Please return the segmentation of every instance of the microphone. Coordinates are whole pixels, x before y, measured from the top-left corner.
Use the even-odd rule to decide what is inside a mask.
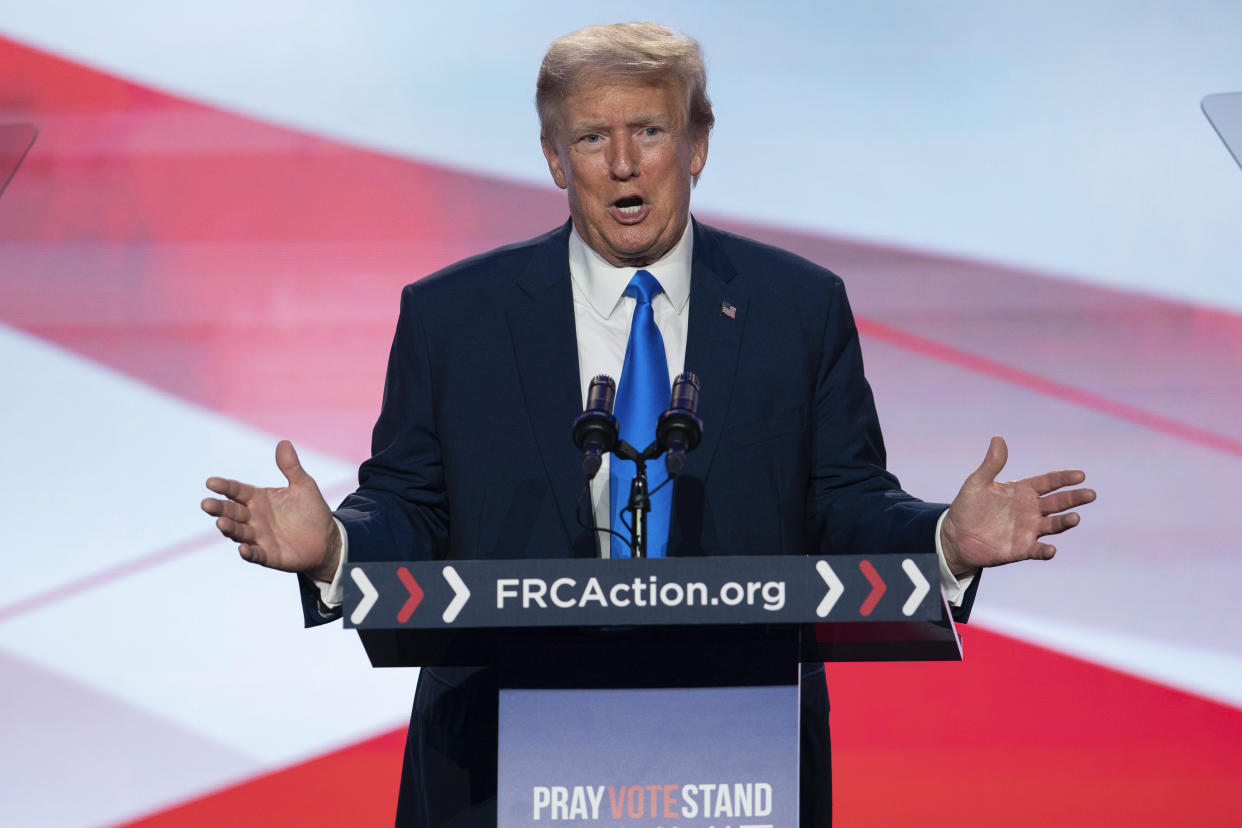
[[[582,469],[588,480],[592,480],[602,465],[602,456],[613,449],[618,439],[618,426],[613,411],[616,393],[616,384],[610,376],[601,374],[593,378],[588,386],[586,408],[574,423],[572,434],[575,445],[584,452]]]
[[[672,385],[669,407],[658,419],[656,432],[659,449],[665,453],[665,466],[670,478],[679,474],[684,466],[686,453],[697,447],[702,436],[703,422],[696,416],[699,402],[700,383],[696,375],[688,371],[677,376]]]

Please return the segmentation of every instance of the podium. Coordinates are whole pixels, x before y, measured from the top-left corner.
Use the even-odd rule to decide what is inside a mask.
[[[560,824],[614,826],[797,826],[800,666],[828,661],[961,660],[961,643],[940,590],[936,555],[766,556],[608,560],[568,559],[353,563],[346,568],[345,626],[357,629],[373,666],[493,666],[500,681],[497,826]]]

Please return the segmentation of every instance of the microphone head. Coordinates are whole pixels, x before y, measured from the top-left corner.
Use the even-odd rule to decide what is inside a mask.
[[[600,411],[606,414],[613,414],[616,394],[616,383],[610,376],[602,374],[594,377],[588,385],[586,405],[585,409],[589,411]]]
[[[684,460],[684,453],[696,448],[702,437],[703,423],[697,416],[697,408],[699,401],[699,381],[696,375],[690,372],[684,372],[675,379],[671,391],[669,408],[661,414],[657,422],[657,439],[660,450],[671,452],[665,459],[671,475],[679,472]],[[671,468],[670,463],[677,466],[676,472]]]
[[[598,375],[592,379],[588,387],[586,408],[574,423],[572,434],[573,440],[578,449],[599,454],[611,451],[618,439],[619,431],[616,419],[612,412],[615,401],[616,386],[614,380],[606,375]],[[583,469],[592,477],[593,472]]]
[[[657,439],[660,450],[665,451],[675,447],[685,451],[690,451],[697,447],[702,438],[703,422],[694,413],[685,409],[670,409],[661,414],[657,423]]]
[[[700,383],[698,376],[691,372],[683,372],[675,378],[671,388],[669,409],[684,409],[696,414],[699,401]]]

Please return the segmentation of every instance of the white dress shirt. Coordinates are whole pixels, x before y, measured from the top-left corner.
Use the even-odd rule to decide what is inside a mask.
[[[568,245],[582,398],[584,407],[590,381],[595,375],[606,374],[619,383],[637,299],[623,293],[637,271],[635,267],[616,267],[590,248],[576,231],[571,233]],[[688,225],[680,240],[663,258],[644,268],[655,277],[663,289],[651,302],[654,319],[663,339],[670,381],[684,370],[693,239]],[[597,525],[607,526],[611,517],[610,504],[617,495],[618,482],[610,473],[610,455],[605,455],[599,472],[591,482],[591,499]],[[610,534],[600,531],[597,540],[601,558],[610,556]],[[635,445],[640,452],[646,446]]]
[[[623,294],[637,268],[614,266],[589,247],[575,229],[569,234],[568,251],[578,352],[581,395],[584,407],[591,378],[604,373],[619,381],[637,300]],[[665,256],[644,268],[656,278],[663,290],[652,301],[653,317],[662,336],[671,379],[683,372],[688,328],[688,305],[693,254],[693,235],[689,221],[681,238]],[[600,471],[592,481],[591,496],[594,514],[599,525],[607,526],[610,518],[611,489],[616,487],[609,474],[609,456],[605,454]],[[940,563],[940,575],[946,598],[957,607],[974,576],[958,582],[946,563],[939,539],[943,513],[935,528],[935,544]],[[341,522],[336,521],[342,540],[341,561],[332,583],[317,582],[324,605],[335,608],[343,602],[342,578],[348,555],[348,537]],[[610,547],[609,533],[597,532],[600,557],[609,557]]]

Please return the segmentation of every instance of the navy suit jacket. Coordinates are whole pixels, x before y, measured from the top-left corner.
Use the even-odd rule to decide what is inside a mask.
[[[565,557],[597,555],[593,536],[574,517],[584,480],[569,431],[582,406],[567,249],[569,224],[543,236],[466,260],[406,287],[388,368],[382,411],[373,433],[373,455],[360,469],[360,486],[335,513],[348,529],[351,560]],[[885,451],[870,389],[864,377],[859,339],[840,278],[793,254],[696,223],[685,368],[699,374],[704,435],[674,486],[670,555],[826,554],[934,551],[934,526],[945,505],[924,503],[906,494],[885,467]],[[734,319],[721,311],[725,303],[737,309]]]
[[[594,557],[595,539],[575,515],[584,483],[579,453],[569,435],[582,403],[567,246],[569,223],[543,236],[462,261],[405,288],[370,459],[360,469],[360,487],[335,512],[348,531],[350,560]],[[703,438],[674,485],[670,556],[934,552],[934,528],[945,505],[925,503],[905,493],[885,467],[885,449],[870,389],[864,377],[859,339],[841,280],[828,270],[781,250],[695,222],[685,368],[700,377]],[[411,787],[437,786],[436,772],[410,770],[428,746],[414,743],[447,721],[456,723],[442,741],[462,737],[472,716],[483,722],[495,691],[447,692],[480,681],[475,674],[436,669],[420,679],[400,807],[408,814],[428,807],[409,799]],[[826,752],[827,700],[821,676],[809,702],[822,723]],[[313,590],[303,589],[307,623],[323,622]],[[958,620],[966,620],[973,587]]]

